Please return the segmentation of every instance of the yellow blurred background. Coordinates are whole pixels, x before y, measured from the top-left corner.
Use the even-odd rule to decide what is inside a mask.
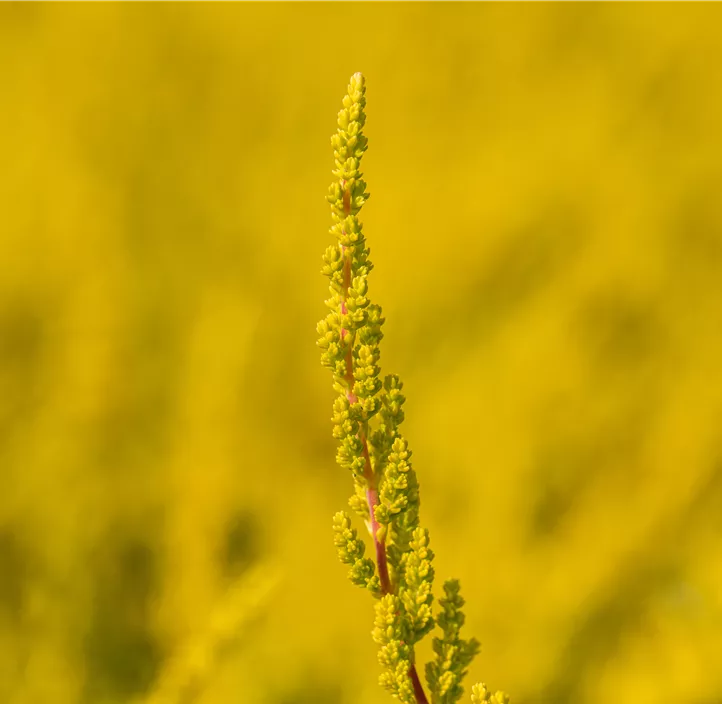
[[[423,524],[430,528],[438,582],[457,575],[467,600],[467,630],[484,644],[468,678],[507,690],[516,704],[722,703],[722,7],[715,4],[126,4],[68,5],[12,3],[0,11],[0,704],[375,704],[390,700],[378,686],[371,597],[349,584],[332,545],[331,518],[351,493],[350,477],[335,465],[330,419],[333,392],[314,343],[328,283],[318,274],[331,220],[325,199],[333,161],[329,140],[350,74],[366,74],[369,150],[363,164],[372,197],[362,214],[374,264],[370,294],[386,311],[383,371],[400,373],[408,396],[406,429],[421,487]]]

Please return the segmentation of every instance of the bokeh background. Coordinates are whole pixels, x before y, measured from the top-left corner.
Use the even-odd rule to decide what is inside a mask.
[[[329,418],[333,392],[314,343],[326,293],[320,257],[329,242],[330,137],[348,77],[360,69],[367,77],[369,150],[364,163],[372,199],[362,213],[374,263],[371,294],[387,313],[382,368],[402,375],[408,396],[406,428],[422,489],[422,521],[431,529],[438,581],[457,575],[467,598],[467,630],[484,644],[468,679],[508,690],[517,704],[721,703],[722,687],[722,7],[714,4],[243,4],[2,4],[0,14],[0,700],[4,704],[377,704],[389,699],[378,687],[371,598],[348,583],[333,549],[330,521],[351,494],[350,478],[335,465]]]

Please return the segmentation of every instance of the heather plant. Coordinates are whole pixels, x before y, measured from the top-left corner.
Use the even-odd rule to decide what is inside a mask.
[[[369,196],[359,167],[368,142],[362,131],[365,123],[365,78],[359,73],[353,74],[337,120],[338,130],[332,138],[336,167],[327,198],[332,212],[331,234],[338,240],[324,252],[322,273],[330,279],[329,314],[317,325],[322,364],[331,370],[336,398],[333,407],[333,436],[338,440],[337,463],[351,472],[354,490],[348,505],[363,520],[373,546],[373,558],[366,556],[366,543],[354,526],[350,513],[341,510],[333,518],[334,541],[341,562],[348,566],[350,582],[368,590],[377,601],[372,635],[379,648],[378,658],[383,669],[379,684],[405,704],[451,704],[460,700],[464,691],[462,684],[468,668],[479,649],[478,640],[461,638],[464,602],[457,579],[447,580],[435,614],[433,589],[434,571],[428,531],[419,524],[419,483],[411,462],[412,453],[400,429],[404,419],[403,383],[393,373],[382,378],[379,363],[384,319],[380,305],[371,302],[368,293],[368,276],[373,267],[358,215]],[[433,640],[434,659],[424,667],[428,696],[419,676],[414,647],[436,627],[441,631]],[[501,692],[492,695],[482,683],[472,688],[473,703],[507,704],[509,698]]]

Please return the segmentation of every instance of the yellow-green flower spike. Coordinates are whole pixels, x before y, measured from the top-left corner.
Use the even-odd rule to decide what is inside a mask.
[[[376,509],[375,514],[384,531],[390,563],[395,571],[402,563],[403,556],[409,549],[412,534],[419,524],[419,494],[417,477],[412,468],[410,460],[412,454],[405,439],[395,431],[396,437],[391,448],[385,459],[385,468],[380,493],[380,501]]]
[[[432,694],[432,704],[452,704],[460,700],[464,690],[461,683],[472,660],[479,651],[480,645],[476,639],[465,640],[460,637],[460,631],[466,618],[461,610],[465,602],[460,593],[460,586],[458,580],[449,580],[444,583],[445,598],[439,601],[442,611],[436,620],[443,633],[443,638],[433,638],[433,649],[437,656],[435,660],[427,664],[426,669],[427,682]]]
[[[406,614],[409,633],[408,638],[412,644],[421,640],[433,627],[435,622],[432,616],[432,607],[433,597],[432,588],[434,572],[431,562],[434,556],[432,551],[428,547],[429,536],[427,529],[417,528],[410,543],[410,549],[403,557],[403,577],[399,592],[400,598]]]
[[[452,704],[463,694],[461,682],[474,655],[478,652],[478,642],[461,640],[459,632],[464,619],[457,581],[447,581],[438,622],[444,637],[433,639],[437,659],[425,667],[431,699],[427,697],[416,670],[414,646],[436,625],[432,612],[434,571],[428,531],[419,525],[419,484],[410,460],[412,452],[399,429],[404,420],[402,382],[395,374],[381,376],[380,349],[385,321],[381,307],[369,299],[369,276],[373,267],[358,213],[369,198],[360,165],[368,143],[363,133],[366,99],[364,78],[359,72],[352,77],[337,120],[338,129],[332,139],[335,167],[327,198],[331,208],[332,223],[330,233],[335,241],[324,253],[322,272],[329,280],[328,314],[316,325],[322,364],[332,372],[335,397],[332,416],[333,436],[338,442],[336,462],[351,473],[354,488],[348,506],[362,519],[371,538],[375,560],[366,556],[366,546],[346,512],[338,512],[333,519],[334,540],[341,562],[349,567],[349,581],[369,590],[378,600],[372,637],[379,646],[380,684],[395,698],[407,704]],[[506,699],[487,699],[486,688],[478,684],[474,690],[474,701],[506,704]]]
[[[396,596],[391,594],[386,594],[376,606],[375,628],[372,633],[375,642],[381,646],[379,651],[378,658],[385,671],[379,678],[380,685],[401,701],[410,704],[416,702],[413,686],[408,673],[411,667],[411,649],[407,642],[407,635],[404,623],[401,600]]]
[[[402,392],[403,385],[398,376],[394,375],[387,375],[384,380],[383,388],[380,394],[382,405],[380,412],[381,420],[379,427],[373,434],[372,441],[374,446],[376,462],[380,472],[384,470],[394,440],[399,436],[398,429],[404,419],[404,414],[402,407],[406,399]]]
[[[368,558],[364,557],[365,545],[363,541],[359,539],[357,532],[351,525],[351,518],[344,512],[338,512],[334,517],[334,540],[341,562],[350,566],[349,578],[352,583],[369,589],[374,596],[378,598],[381,596],[379,577],[375,574],[375,563]]]

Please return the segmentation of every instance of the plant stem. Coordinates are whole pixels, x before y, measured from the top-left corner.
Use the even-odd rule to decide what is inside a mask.
[[[418,675],[414,664],[409,671],[409,675],[412,681],[415,697],[418,704],[429,704],[427,699]]]
[[[382,593],[387,594],[392,593],[392,588],[388,568],[385,545],[384,541],[378,539],[377,533],[379,525],[376,519],[374,509],[379,502],[377,489],[370,487],[366,489],[366,494],[371,520],[371,531],[376,553],[376,559],[379,575]]]

